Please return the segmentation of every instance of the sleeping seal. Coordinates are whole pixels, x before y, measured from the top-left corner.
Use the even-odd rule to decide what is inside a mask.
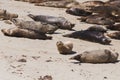
[[[66,10],[66,13],[77,16],[88,16],[92,14],[92,12],[85,11],[84,9],[76,8],[70,8]]]
[[[41,15],[37,15],[29,14],[28,16],[34,20],[37,21],[43,22],[57,26],[62,29],[72,30],[72,28],[76,25],[74,24],[73,24],[67,20],[63,17],[57,17],[51,16]]]
[[[18,15],[13,13],[9,13],[8,11],[0,9],[0,19],[3,20],[11,20],[13,18],[17,18],[18,16]]]
[[[33,39],[40,39],[44,40],[48,39],[52,39],[52,37],[50,36],[46,36],[46,35],[42,33],[38,33],[31,30],[23,29],[22,29],[15,27],[16,28],[4,29],[1,30],[4,35],[14,37],[21,37]]]
[[[91,29],[93,30],[90,29],[89,31],[89,27],[87,30],[76,31],[72,33],[63,35],[63,37],[77,38],[85,40],[99,43],[104,44],[108,44],[106,45],[110,44],[111,40],[104,35],[104,32],[100,31],[99,32],[99,28],[98,30]]]
[[[67,8],[73,6],[71,5],[80,4],[74,0],[50,0],[52,1],[48,0],[50,1],[45,1],[40,3],[36,3],[35,6],[43,6],[50,7],[63,8]]]
[[[86,51],[82,53],[77,55],[70,58],[72,61],[72,59],[75,60],[80,61],[82,63],[113,63],[117,62],[117,61],[119,54],[115,52],[113,52],[109,50],[105,49],[103,49],[99,50],[87,51]]]
[[[113,39],[117,39],[120,40],[120,31],[116,31],[118,32],[107,33],[107,37],[108,36]]]
[[[83,22],[85,22],[91,24],[105,25],[111,25],[115,24],[115,21],[111,19],[104,16],[95,15],[91,15],[86,17],[81,17],[79,20]]]
[[[120,31],[120,24],[113,24],[115,25],[110,25],[106,26],[107,29]]]
[[[17,26],[19,27],[17,28],[26,29],[27,29],[35,31],[39,33],[50,33],[51,34],[55,32],[58,28],[59,27],[55,26],[45,23],[38,22],[32,21],[25,21],[21,19],[12,19],[12,22]]]

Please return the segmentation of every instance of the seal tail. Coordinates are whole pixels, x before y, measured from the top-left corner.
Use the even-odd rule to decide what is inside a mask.
[[[68,59],[70,60],[74,60],[81,61],[81,58],[82,54],[81,54],[74,56]]]

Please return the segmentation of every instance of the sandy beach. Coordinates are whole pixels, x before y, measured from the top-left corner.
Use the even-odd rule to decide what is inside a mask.
[[[55,32],[57,33],[50,35],[54,38],[51,40],[40,40],[36,39],[20,38],[4,36],[2,32],[0,30],[0,71],[0,79],[3,80],[39,80],[40,76],[51,75],[53,79],[54,80],[120,80],[120,71],[119,73],[120,67],[120,62],[115,63],[101,64],[80,63],[76,61],[72,60],[69,60],[69,58],[75,55],[83,52],[86,51],[94,50],[99,49],[110,49],[114,50],[115,49],[120,55],[120,41],[118,40],[112,39],[111,45],[104,45],[97,43],[87,41],[79,39],[77,39],[62,37],[63,34],[70,33],[74,31],[62,30],[60,29]],[[38,15],[41,14],[45,15],[58,16],[64,17],[70,21],[71,22],[76,24],[74,28],[76,30],[82,30],[86,29],[92,25],[95,25],[93,24],[87,24],[79,21],[77,16],[73,16],[66,13],[65,12],[66,9],[62,8],[56,8],[46,7],[34,6],[34,4],[31,4],[26,2],[22,2],[11,0],[0,0],[0,9],[4,9],[12,13],[15,13],[19,15],[19,18],[26,20],[33,20],[26,15],[30,14],[30,13]],[[72,41],[74,45],[73,51],[77,52],[75,53],[77,54],[70,55],[63,55],[59,54],[59,53],[56,46],[56,42],[60,40],[64,42],[67,41]],[[10,25],[3,22],[5,21],[0,21],[0,29],[15,27],[14,26],[13,24]],[[18,61],[25,58],[26,62],[20,62]],[[82,2],[88,0],[78,0]]]

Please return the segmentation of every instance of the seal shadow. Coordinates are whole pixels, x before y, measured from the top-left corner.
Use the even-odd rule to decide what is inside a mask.
[[[64,54],[61,55],[72,55],[77,53],[74,51],[70,52],[72,53]]]
[[[75,29],[71,29],[68,31],[77,31]]]
[[[81,65],[81,62],[76,61],[74,62],[69,62],[71,63]]]
[[[52,33],[46,33],[51,35],[54,34],[62,34],[59,32],[56,32]]]
[[[89,64],[115,64],[120,62],[120,60],[115,61],[117,62],[113,62],[101,63],[86,63]],[[80,64],[82,63],[84,64],[86,62],[82,62],[75,61],[70,63],[82,65]]]

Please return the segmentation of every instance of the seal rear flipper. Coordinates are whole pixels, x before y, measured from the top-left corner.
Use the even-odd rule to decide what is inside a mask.
[[[35,18],[35,15],[31,14],[26,15],[33,19]]]

